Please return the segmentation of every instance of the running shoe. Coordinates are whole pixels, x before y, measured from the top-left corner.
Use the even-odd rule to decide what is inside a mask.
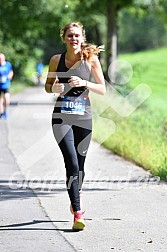
[[[72,229],[75,231],[79,231],[84,229],[85,225],[85,223],[83,217],[83,212],[78,212],[74,214],[74,223]]]
[[[7,119],[8,117],[8,113],[5,111],[2,115],[4,119]]]

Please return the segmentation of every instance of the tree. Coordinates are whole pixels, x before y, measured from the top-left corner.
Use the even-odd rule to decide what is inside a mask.
[[[107,27],[107,57],[106,62],[107,60],[107,66],[109,66],[111,62],[117,59],[118,49],[117,51],[118,43],[118,12],[123,8],[126,6],[130,6],[132,4],[133,0],[129,0],[125,1],[124,0],[120,0],[114,1],[116,0],[112,0],[108,1],[104,1],[106,5]]]
[[[96,15],[101,15],[101,12],[106,18],[107,29],[106,32],[106,63],[107,69],[111,62],[117,58],[118,30],[118,12],[123,8],[132,4],[134,0],[125,0],[127,1],[121,0],[100,0],[102,1],[94,0],[89,0],[89,3],[85,0],[81,1],[81,0],[80,1],[78,8],[82,11],[83,15],[81,15],[87,18],[82,18],[84,19],[88,18],[89,21],[89,19]],[[107,76],[106,74],[106,78],[108,79]],[[89,16],[91,13],[90,18]]]
[[[43,7],[44,7],[40,0],[35,1],[31,0],[27,1],[17,0],[13,0],[9,1],[1,0],[0,17],[1,21],[1,34],[0,39],[1,49],[12,62],[14,66],[16,74],[22,70],[26,64],[28,57],[33,55],[33,48],[37,38],[40,37],[43,32],[39,20],[41,20],[41,17],[44,12]]]
[[[148,10],[150,11],[139,8],[129,7],[131,8],[122,10],[119,16],[119,41],[118,48],[119,52],[133,52],[154,48],[156,48],[167,45],[166,41],[167,31],[167,27],[166,27],[164,22],[162,16],[157,15],[157,8],[152,9]]]
[[[91,0],[87,1],[85,0],[81,0],[78,2],[78,6],[76,6],[76,12],[79,12],[80,18],[82,20],[86,22],[84,23],[90,23],[90,21],[95,20],[94,18],[97,14],[99,17],[99,21],[95,24],[99,26],[99,25],[102,15],[106,17],[106,27],[107,25],[106,34],[106,69],[108,69],[108,67],[111,63],[113,61],[117,59],[118,49],[118,28],[119,30],[118,24],[118,20],[119,14],[123,9],[127,7],[128,8],[134,6],[134,8],[136,7],[141,8],[147,12],[149,9],[164,5],[165,6],[164,0],[125,0],[127,1],[121,0]],[[108,79],[107,76],[106,74],[106,79]],[[161,12],[162,14],[162,9]]]
[[[12,62],[14,66],[16,74],[21,72],[25,66],[27,61],[31,57],[36,57],[36,48],[40,48],[43,50],[47,42],[51,40],[54,41],[57,36],[60,36],[56,32],[60,27],[62,23],[62,20],[69,20],[66,10],[67,2],[72,4],[74,9],[74,3],[76,0],[59,1],[49,0],[30,0],[26,1],[20,0],[12,0],[8,1],[4,0],[1,0],[0,16],[1,22],[0,41],[0,45],[1,49]],[[73,14],[71,10],[70,15],[70,18]]]
[[[119,14],[125,8],[131,6],[139,6],[146,11],[150,8],[156,8],[160,16],[162,16],[163,20],[166,20],[166,14],[165,10],[166,4],[164,0],[100,0],[63,0],[59,1],[51,0],[31,0],[27,1],[19,0],[9,0],[11,1],[1,0],[0,17],[1,21],[0,42],[1,51],[4,51],[13,62],[15,67],[20,71],[26,64],[29,57],[37,57],[35,48],[45,51],[45,62],[48,62],[50,56],[54,53],[60,52],[62,48],[62,44],[60,40],[59,33],[60,28],[67,22],[79,21],[83,22],[87,32],[87,37],[90,42],[96,41],[97,45],[106,44],[106,70],[111,62],[117,58],[118,50],[117,51],[118,37],[118,32],[119,28],[118,24]]]

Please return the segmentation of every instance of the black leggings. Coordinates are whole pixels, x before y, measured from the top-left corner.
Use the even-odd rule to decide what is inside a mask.
[[[82,186],[83,181],[85,173],[84,170],[84,165],[87,152],[90,142],[91,138],[92,126],[92,120],[87,120],[79,121],[79,123],[74,123],[78,125],[76,125],[65,122],[62,123],[62,119],[54,118],[52,121],[53,132],[56,140],[60,148],[63,155],[66,171],[66,183],[67,189],[72,206],[74,211],[80,211],[80,201],[79,192]]]

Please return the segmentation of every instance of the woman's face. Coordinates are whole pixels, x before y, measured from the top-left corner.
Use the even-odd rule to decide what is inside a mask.
[[[68,29],[67,30],[65,34],[64,41],[66,43],[67,47],[75,49],[80,49],[81,47],[81,43],[85,41],[84,40],[82,33],[82,30],[80,28],[76,27],[72,27]]]

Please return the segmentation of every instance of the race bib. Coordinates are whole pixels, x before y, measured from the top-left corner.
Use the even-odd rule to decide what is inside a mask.
[[[0,76],[0,83],[6,83],[7,79],[7,77],[5,76]]]
[[[71,114],[84,115],[86,103],[86,98],[82,97],[65,96],[61,98],[63,99],[62,100],[61,113]]]

